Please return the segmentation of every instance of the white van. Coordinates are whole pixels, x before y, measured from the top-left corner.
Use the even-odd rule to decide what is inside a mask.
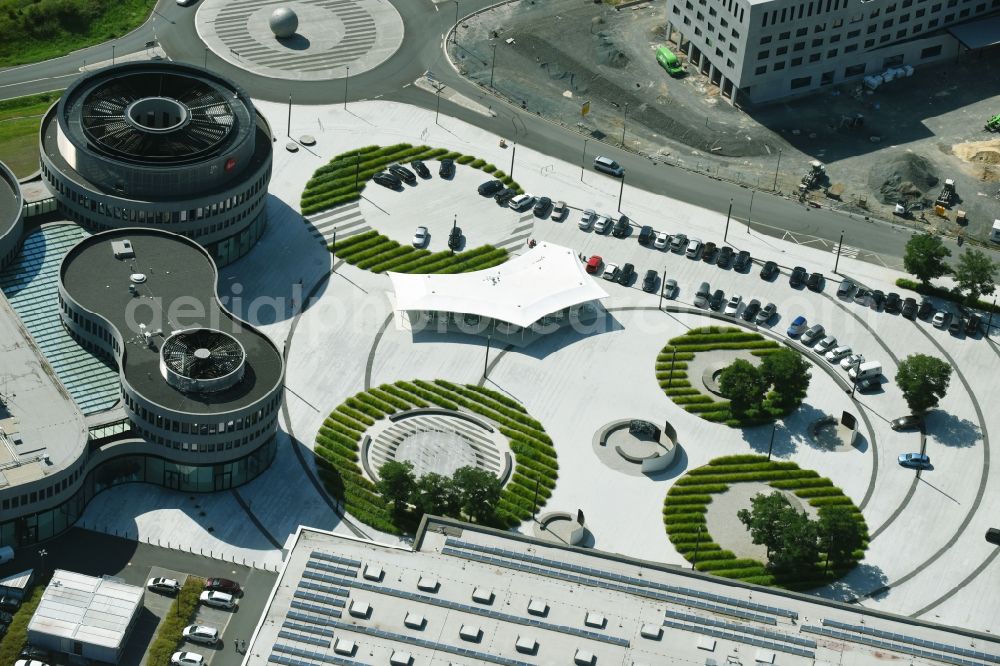
[[[849,371],[849,377],[853,380],[861,380],[867,378],[874,378],[882,375],[882,365],[878,362],[870,361],[861,364],[859,367],[852,367]]]
[[[616,177],[623,177],[624,172],[621,166],[615,161],[603,156],[599,156],[594,159],[594,167],[596,170],[604,172]]]

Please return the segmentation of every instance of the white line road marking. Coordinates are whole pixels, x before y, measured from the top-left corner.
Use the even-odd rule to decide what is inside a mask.
[[[79,77],[79,73],[73,73],[54,77],[50,77],[42,78],[26,81],[16,83],[12,83],[0,85],[0,88],[4,88],[9,87],[23,85],[45,81],[71,77]]]

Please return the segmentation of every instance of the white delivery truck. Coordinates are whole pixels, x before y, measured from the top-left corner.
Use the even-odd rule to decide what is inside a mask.
[[[990,235],[990,240],[994,242],[1000,242],[1000,219],[995,219],[992,228]]]
[[[871,361],[860,364],[858,367],[852,367],[849,372],[849,376],[852,380],[859,381],[868,378],[875,378],[882,375],[882,367],[879,362]]]

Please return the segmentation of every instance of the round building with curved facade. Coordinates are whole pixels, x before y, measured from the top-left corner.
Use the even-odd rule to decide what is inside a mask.
[[[18,181],[15,176],[6,165],[0,162],[0,270],[6,267],[17,255],[20,248],[24,215],[23,199]]]
[[[133,62],[105,68],[84,76],[73,83],[43,117],[40,133],[41,171],[63,214],[93,231],[142,226],[180,234],[200,243],[219,266],[244,256],[262,235],[267,221],[266,200],[272,165],[272,135],[269,125],[240,86],[203,68],[170,62]]]

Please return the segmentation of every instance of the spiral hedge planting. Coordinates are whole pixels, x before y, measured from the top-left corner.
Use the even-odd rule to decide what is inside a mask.
[[[734,455],[714,459],[704,466],[690,471],[676,482],[668,492],[663,506],[663,519],[668,537],[676,549],[700,571],[751,583],[799,590],[815,588],[830,583],[846,573],[862,559],[868,544],[868,527],[860,511],[846,495],[828,479],[811,470],[803,470],[794,462],[768,461],[764,455]],[[713,495],[725,492],[733,483],[764,482],[774,488],[791,492],[823,513],[825,507],[837,505],[848,507],[859,526],[863,539],[862,547],[853,553],[853,561],[847,565],[824,572],[824,553],[812,571],[801,573],[776,573],[767,569],[766,564],[753,559],[739,558],[731,551],[723,549],[706,530],[706,514]]]
[[[357,267],[377,273],[387,271],[406,273],[458,273],[485,269],[504,263],[508,258],[507,250],[486,245],[459,253],[444,251],[433,253],[427,250],[403,245],[375,231],[368,231],[331,244],[329,248],[339,258]]]
[[[331,412],[320,427],[314,451],[319,474],[328,492],[343,502],[347,511],[361,522],[381,531],[397,534],[405,531],[393,521],[389,505],[377,491],[375,485],[363,473],[359,463],[360,447],[364,433],[379,420],[413,408],[437,407],[474,413],[491,421],[509,441],[515,463],[510,480],[504,487],[497,509],[497,519],[503,527],[512,527],[532,517],[533,510],[540,509],[550,497],[557,478],[558,467],[555,449],[543,426],[529,415],[519,403],[493,390],[478,386],[456,384],[443,380],[426,381],[415,380],[385,384],[354,395]],[[533,505],[537,493],[538,505]]]

